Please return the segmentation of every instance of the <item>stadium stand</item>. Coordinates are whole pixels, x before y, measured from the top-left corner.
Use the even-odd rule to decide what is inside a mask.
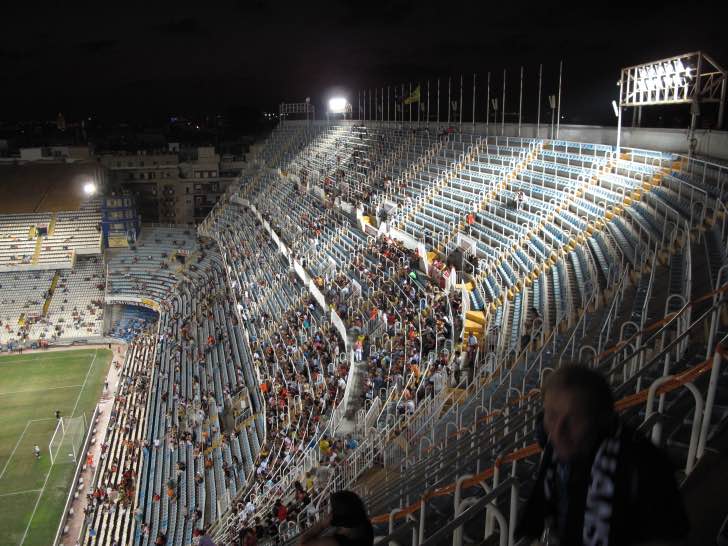
[[[630,301],[634,328],[621,328],[622,335],[641,337],[654,304],[650,298],[655,287],[655,268],[670,255],[672,276],[687,275],[688,234],[716,212],[705,189],[696,184],[673,185],[671,172],[683,170],[684,164],[673,156],[633,150],[617,159],[611,147],[550,140],[546,142],[452,134],[430,140],[413,132],[410,142],[429,141],[417,165],[383,175],[386,183],[367,189],[372,203],[400,205],[392,218],[395,236],[402,233],[436,251],[425,259],[435,266],[465,241],[472,274],[457,279],[464,303],[465,333],[487,334],[481,347],[490,354],[476,362],[476,379],[461,378],[457,388],[441,388],[439,395],[419,405],[413,417],[405,415],[395,424],[379,418],[385,405],[380,397],[359,412],[360,432],[379,422],[379,428],[334,472],[349,477],[332,479],[333,488],[354,487],[354,479],[377,460],[410,462],[402,444],[413,451],[439,445],[470,419],[480,422],[482,416],[515,402],[531,411],[539,401],[527,397],[553,359],[580,351],[575,333],[579,331],[598,342],[599,353],[618,340],[624,312],[604,303]],[[334,250],[327,258],[332,267],[313,256],[329,250],[341,239],[357,240],[356,225],[300,192],[309,171],[323,185],[309,189],[326,197],[344,195],[331,190],[339,180],[329,175],[342,160],[336,158],[338,137],[357,128],[335,127],[319,133],[293,125],[272,135],[273,147],[302,150],[292,162],[277,164],[284,176],[265,170],[233,199],[265,211],[273,228],[328,283],[351,264],[345,258],[355,253],[356,245],[340,256]],[[396,496],[393,491],[416,476],[421,480],[434,473],[432,469],[462,452],[463,448],[426,463],[394,484],[389,475],[380,482],[392,487],[380,496],[365,495],[371,511],[378,514],[404,505],[403,500],[417,495]],[[305,523],[307,515],[291,494],[283,496],[297,516],[284,518],[280,528],[288,537]],[[232,520],[270,522],[269,511],[278,498],[259,503],[255,510],[238,510]],[[457,467],[442,481],[426,482],[419,493],[452,481],[473,467]],[[514,437],[527,439],[532,433],[532,420],[526,420]],[[692,294],[676,281],[672,293],[689,302]],[[499,442],[495,452],[490,435],[491,466],[508,443]],[[614,372],[612,381],[624,394],[631,389],[622,379]],[[414,526],[402,511],[400,536]],[[445,366],[449,384],[455,382],[455,366]],[[302,133],[315,137],[309,146],[301,145]],[[432,530],[442,526],[444,520],[431,516]],[[465,457],[481,469],[489,464]],[[593,311],[600,306],[606,307],[595,318]],[[635,390],[644,395],[640,379]],[[725,247],[725,236],[714,246]],[[308,217],[316,219],[305,228]],[[388,516],[376,521],[387,524]]]
[[[158,314],[154,311],[145,307],[129,305],[125,305],[122,309],[119,317],[113,320],[110,326],[108,336],[128,342],[132,341],[139,333],[153,329],[155,323],[158,318]]]
[[[5,344],[19,341],[24,338],[34,322],[41,319],[44,304],[53,279],[55,275],[55,271],[37,271],[33,272],[0,273],[0,305],[2,305],[2,327],[0,331],[0,340]]]
[[[98,543],[128,544],[132,540],[133,525],[138,495],[136,489],[142,451],[147,452],[149,448],[144,439],[144,433],[152,367],[154,361],[155,341],[153,336],[139,335],[128,348],[113,406],[107,431],[102,446],[102,455],[88,490],[83,533],[94,539]]]
[[[99,224],[101,218],[99,201],[89,200],[81,205],[78,211],[48,213],[10,214],[0,216],[0,232],[2,236],[0,243],[0,264],[5,272],[19,266],[29,266],[42,267],[57,264],[61,267],[69,267],[76,254],[101,254],[101,236]],[[46,231],[41,234],[40,228]]]
[[[107,300],[126,300],[130,302],[144,300],[160,302],[167,298],[178,281],[185,278],[185,270],[193,270],[197,267],[194,263],[205,258],[206,247],[198,241],[195,232],[188,227],[171,228],[157,227],[147,227],[134,245],[129,248],[107,250],[108,283],[107,288]]]
[[[189,545],[207,529],[222,544],[234,544],[241,528],[256,526],[262,543],[290,542],[324,511],[331,491],[353,488],[364,497],[380,540],[426,544],[449,542],[513,543],[514,524],[540,456],[534,433],[542,379],[562,363],[577,360],[602,368],[614,389],[623,418],[666,448],[688,478],[728,414],[723,360],[726,254],[725,168],[669,154],[626,148],[619,157],[611,145],[493,136],[382,124],[284,122],[272,133],[238,186],[232,187],[197,230],[145,226],[134,247],[107,251],[105,304],[143,305],[159,313],[126,311],[113,330],[132,342],[106,443],[109,454],[97,476],[83,544]],[[39,314],[54,272],[32,272],[33,278],[10,277],[2,283],[4,337],[24,315]],[[80,276],[90,285],[99,270],[95,272]]]
[[[103,298],[105,283],[103,268],[99,258],[79,259],[73,269],[57,271],[55,282],[51,281],[52,292],[45,305],[45,317],[40,323],[33,327],[29,333],[30,339],[95,338],[103,335]]]

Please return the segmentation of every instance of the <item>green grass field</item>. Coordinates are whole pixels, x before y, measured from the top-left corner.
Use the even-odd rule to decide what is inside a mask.
[[[100,398],[113,353],[105,349],[86,349],[63,352],[31,353],[26,355],[0,356],[0,545],[49,546],[55,536],[76,466],[68,462],[51,465],[48,446],[56,426],[55,411],[59,409],[64,417],[85,415],[89,421]],[[37,461],[32,449],[36,443],[41,449],[41,458]]]

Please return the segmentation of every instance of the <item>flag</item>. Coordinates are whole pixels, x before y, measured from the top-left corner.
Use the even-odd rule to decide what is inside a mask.
[[[420,86],[418,85],[410,94],[404,101],[404,104],[409,105],[409,104],[418,103],[420,102]]]

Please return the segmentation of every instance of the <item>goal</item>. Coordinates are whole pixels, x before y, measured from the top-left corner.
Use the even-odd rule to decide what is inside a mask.
[[[49,453],[52,464],[59,464],[76,463],[79,459],[83,445],[86,428],[86,419],[85,414],[80,416],[72,418],[61,417],[58,422],[49,444]]]

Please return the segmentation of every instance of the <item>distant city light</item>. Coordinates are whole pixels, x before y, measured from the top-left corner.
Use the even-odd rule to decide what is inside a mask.
[[[84,184],[83,189],[84,193],[88,196],[90,196],[96,193],[97,189],[96,185],[92,182],[86,182],[88,183]]]
[[[344,113],[346,109],[347,104],[347,100],[342,97],[337,97],[329,99],[329,111],[332,113]]]

